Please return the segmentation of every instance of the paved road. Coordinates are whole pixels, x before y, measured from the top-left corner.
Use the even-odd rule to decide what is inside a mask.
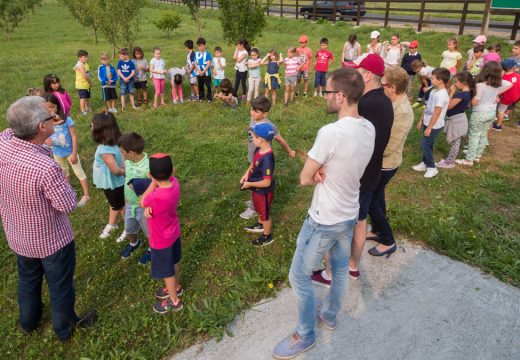
[[[389,260],[365,256],[363,260],[361,279],[350,284],[344,307],[338,315],[338,328],[332,332],[322,328],[317,329],[317,346],[297,359],[343,360],[347,359],[368,360],[410,359],[431,360],[445,359],[454,360],[520,360],[520,289],[507,285],[468,266],[409,243],[405,243]],[[271,352],[276,343],[294,329],[296,318],[296,300],[290,288],[281,291],[275,299],[269,299],[247,311],[243,318],[237,318],[230,328],[234,337],[225,336],[219,343],[213,340],[195,346],[175,356],[171,360],[222,360],[271,359]],[[316,287],[318,297],[323,298],[326,289]]]

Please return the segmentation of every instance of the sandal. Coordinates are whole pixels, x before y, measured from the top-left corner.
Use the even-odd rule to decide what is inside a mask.
[[[473,161],[468,160],[464,159],[458,159],[454,161],[456,162],[455,163],[459,164],[460,165],[471,166],[469,167],[473,166]]]

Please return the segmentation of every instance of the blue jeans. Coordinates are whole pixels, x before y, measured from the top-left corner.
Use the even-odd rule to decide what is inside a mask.
[[[443,128],[438,129],[432,129],[429,137],[423,136],[420,144],[420,148],[423,153],[423,161],[428,168],[436,168],[433,153],[435,140],[438,134]],[[423,125],[422,129],[423,133],[427,126]]]
[[[73,279],[76,261],[75,246],[73,241],[55,253],[43,259],[25,257],[17,254],[19,280],[18,287],[18,300],[20,312],[20,325],[25,331],[30,332],[36,328],[41,318],[42,312],[42,304],[41,295],[43,278],[44,274],[49,290],[51,305],[52,326],[58,338],[65,339],[71,334],[71,326],[79,320],[74,310],[75,296],[75,290],[73,284]]]
[[[297,241],[296,250],[292,262],[289,275],[290,283],[298,299],[298,311],[299,317],[296,332],[304,338],[315,338],[314,328],[316,315],[316,306],[313,286],[311,280],[312,271],[318,267],[323,256],[329,251],[332,274],[332,282],[321,309],[323,317],[328,320],[335,320],[337,312],[340,310],[348,284],[348,265],[354,226],[358,219],[348,220],[332,225],[321,225],[316,222],[308,215],[299,234]]]
[[[398,169],[397,167],[396,169],[381,171],[381,178],[375,190],[374,189],[372,200],[370,204],[368,213],[371,219],[372,227],[372,232],[379,236],[379,242],[384,245],[391,246],[395,243],[395,241],[392,230],[388,221],[386,214],[385,187],[396,173]]]

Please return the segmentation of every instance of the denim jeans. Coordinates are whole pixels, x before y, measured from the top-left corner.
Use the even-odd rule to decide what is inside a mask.
[[[298,312],[299,316],[296,331],[301,337],[314,339],[315,335],[314,329],[316,314],[316,306],[313,286],[311,279],[312,271],[318,267],[324,255],[329,252],[332,271],[332,282],[321,309],[323,317],[328,320],[335,320],[336,314],[340,310],[348,284],[348,265],[354,226],[358,219],[348,220],[332,225],[321,225],[316,222],[308,215],[298,235],[296,249],[290,269],[289,278],[291,285],[298,299]]]
[[[423,161],[428,168],[436,168],[433,153],[434,148],[434,144],[436,137],[443,128],[437,129],[432,129],[429,137],[425,137],[424,133],[420,144],[420,148],[423,153]],[[423,132],[428,126],[422,125]]]
[[[384,245],[390,246],[394,244],[395,241],[392,230],[388,222],[386,214],[385,187],[397,172],[398,168],[396,169],[381,171],[381,178],[375,190],[374,189],[372,200],[369,207],[369,215],[371,219],[372,227],[372,232],[376,233],[379,237],[379,242]]]
[[[54,330],[59,339],[66,339],[71,334],[71,325],[77,322],[78,318],[74,310],[75,296],[75,290],[73,284],[73,279],[76,261],[75,248],[73,241],[55,253],[43,259],[25,257],[17,255],[19,280],[18,287],[18,300],[20,312],[20,325],[26,331],[30,332],[36,328],[41,318],[42,312],[42,301],[41,296],[43,277],[45,275],[50,295],[52,324]]]

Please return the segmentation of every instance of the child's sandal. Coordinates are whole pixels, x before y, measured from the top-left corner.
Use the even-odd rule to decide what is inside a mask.
[[[457,163],[456,164],[468,166],[473,166],[473,161],[471,161],[464,159],[458,159],[454,161]]]

